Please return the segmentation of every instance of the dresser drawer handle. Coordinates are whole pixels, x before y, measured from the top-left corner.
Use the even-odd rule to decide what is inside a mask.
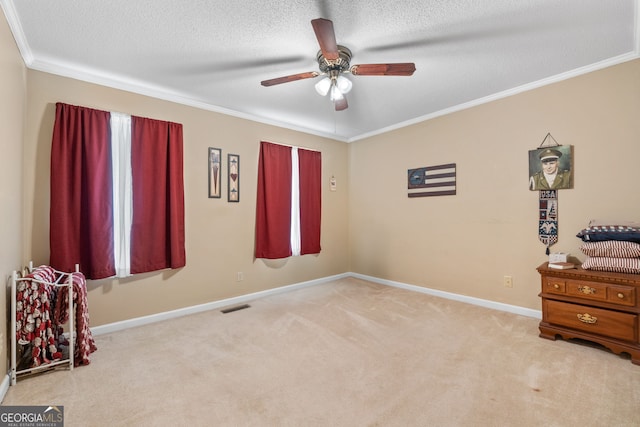
[[[591,315],[587,313],[583,314],[577,314],[577,317],[581,322],[589,324],[595,324],[597,321],[597,317]]]
[[[555,284],[552,286],[556,289],[559,289],[560,287],[560,285],[559,284]]]
[[[617,296],[619,299],[624,299],[624,294],[622,293],[618,293]]]
[[[594,294],[596,293],[596,289],[591,287],[585,286],[580,286],[579,288],[578,286],[578,291],[584,294],[589,295]]]

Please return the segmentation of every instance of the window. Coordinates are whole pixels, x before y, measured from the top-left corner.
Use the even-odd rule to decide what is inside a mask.
[[[255,258],[276,259],[299,255],[320,253],[321,203],[321,152],[269,143],[261,142],[258,170],[258,183],[256,217],[256,239]]]
[[[87,278],[95,279],[139,273],[168,268],[179,268],[186,265],[185,249],[182,124],[168,122],[57,103],[51,152],[50,265],[62,271],[71,271],[77,262]]]

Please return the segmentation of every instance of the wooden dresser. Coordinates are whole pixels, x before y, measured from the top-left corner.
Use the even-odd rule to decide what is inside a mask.
[[[539,325],[540,337],[555,340],[557,336],[567,339],[577,338],[598,343],[606,347],[616,354],[629,353],[633,364],[640,365],[640,274],[630,274],[585,270],[580,268],[563,270],[549,268],[547,262],[536,268],[541,276],[542,320]]]

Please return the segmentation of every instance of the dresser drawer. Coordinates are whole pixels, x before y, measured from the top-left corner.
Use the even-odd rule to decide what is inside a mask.
[[[607,301],[613,303],[628,306],[635,306],[636,302],[636,289],[628,286],[609,285],[607,289]]]
[[[562,295],[566,293],[566,282],[565,280],[549,277],[547,277],[543,282],[543,292]]]
[[[625,313],[582,305],[562,302],[544,299],[543,302],[547,322],[553,324],[608,337],[620,339],[627,341],[637,341],[638,315],[630,313]]]
[[[636,302],[636,296],[635,298],[636,288],[622,285],[615,285],[603,283],[586,281],[574,280],[559,281],[558,279],[549,278],[547,282],[555,286],[562,282],[564,283],[564,291],[562,294],[587,300],[600,301],[626,306],[635,306]],[[553,293],[561,293],[557,291]]]
[[[607,289],[608,285],[603,283],[585,281],[569,280],[566,283],[566,295],[577,297],[593,300],[602,301],[607,301]]]

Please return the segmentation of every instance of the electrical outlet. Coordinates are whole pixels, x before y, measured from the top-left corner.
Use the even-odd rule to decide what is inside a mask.
[[[237,280],[238,282],[243,281],[244,275],[243,277],[243,272],[237,272]]]
[[[513,280],[512,276],[504,276],[503,283],[504,283],[504,287],[511,288],[513,287]]]

